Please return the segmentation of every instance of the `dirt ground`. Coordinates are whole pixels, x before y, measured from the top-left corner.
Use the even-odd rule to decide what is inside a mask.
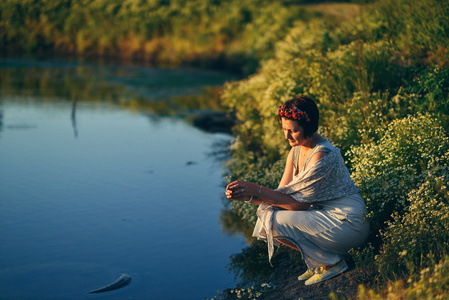
[[[350,259],[346,260],[348,264],[349,268],[346,272],[336,277],[315,285],[305,286],[303,281],[298,281],[297,277],[307,270],[305,266],[298,264],[288,256],[288,252],[275,258],[280,261],[278,266],[268,282],[272,287],[270,290],[262,294],[258,299],[279,300],[301,299],[305,300],[314,299],[330,299],[330,294],[333,293],[340,299],[355,299],[357,292],[358,286],[363,283],[367,283],[370,279],[367,275],[356,269],[353,263]],[[231,293],[230,290],[226,290],[223,294],[227,300],[237,299],[235,293]]]

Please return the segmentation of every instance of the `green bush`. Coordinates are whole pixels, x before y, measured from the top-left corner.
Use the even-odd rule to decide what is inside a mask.
[[[360,92],[355,93],[352,98],[348,100],[344,107],[346,111],[342,112],[336,117],[334,122],[340,126],[332,128],[325,134],[345,149],[351,145],[358,145],[362,143],[369,143],[378,140],[383,129],[393,120],[402,118],[410,114],[419,113],[430,113],[439,120],[441,121],[441,126],[447,131],[449,128],[449,118],[446,112],[449,111],[449,70],[436,67],[429,67],[420,72],[415,78],[402,87],[394,94],[388,90],[374,93]]]
[[[377,124],[368,124],[366,116],[354,110],[357,106],[370,107],[369,115],[381,114],[381,110],[393,111],[381,122],[392,121],[396,116],[397,104],[384,97],[387,93],[379,97],[380,93],[388,88],[395,90],[399,88],[400,79],[407,68],[396,63],[393,49],[389,43],[381,42],[370,44],[353,43],[339,47],[334,51],[323,54],[319,50],[303,48],[295,42],[302,31],[303,24],[293,30],[283,43],[278,44],[279,49],[276,53],[276,58],[265,62],[259,72],[247,79],[226,85],[222,98],[226,105],[236,111],[237,119],[241,120],[234,129],[238,139],[233,149],[238,153],[249,151],[252,157],[264,156],[273,162],[283,156],[288,150],[288,146],[279,130],[278,124],[274,121],[277,111],[277,106],[299,94],[309,95],[317,101],[320,111],[320,132],[343,149],[361,141],[357,137],[358,131],[366,128],[375,129]],[[383,107],[376,107],[372,101],[381,100]],[[317,42],[322,43],[322,35],[317,34]],[[303,35],[304,39],[314,39],[310,36]],[[352,130],[351,136],[347,136],[347,130]],[[309,41],[304,44],[314,43]],[[351,114],[347,112],[352,109]]]
[[[377,292],[359,285],[359,289],[357,299],[364,300],[378,300],[389,299],[394,300],[405,299],[410,300],[433,299],[447,299],[449,296],[449,257],[446,256],[444,259],[432,266],[422,269],[419,273],[415,281],[411,278],[404,282],[404,280],[399,280],[392,283],[384,290]]]
[[[424,0],[420,1],[408,0],[399,0],[395,1],[385,0],[381,0],[375,7],[376,14],[379,21],[385,24],[388,29],[384,34],[384,38],[392,41],[402,50],[404,56],[410,59],[425,63],[445,65],[449,62],[449,52],[447,51],[449,44],[449,2],[445,0]]]
[[[398,97],[402,97],[407,98],[407,102],[408,104],[414,112],[431,113],[437,116],[442,122],[443,127],[447,130],[449,129],[449,69],[436,66],[432,66],[424,69],[411,81],[398,93]]]
[[[274,44],[285,35],[294,20],[303,16],[303,10],[296,5],[287,7],[278,1],[257,0],[253,1],[179,0],[174,1],[156,0],[133,1],[121,0],[75,0],[71,1],[59,0],[38,1],[28,0],[5,0],[0,3],[0,52],[21,52],[32,53],[53,51],[61,53],[73,53],[79,55],[116,56],[128,59],[137,59],[150,62],[177,64],[191,62],[202,63],[238,71],[254,72],[260,60],[271,57]]]
[[[397,2],[381,1],[366,7],[360,18],[330,25],[323,20],[298,21],[285,38],[276,44],[274,58],[264,62],[258,73],[247,79],[226,86],[223,99],[226,105],[237,111],[237,118],[242,121],[234,129],[239,141],[233,146],[239,158],[248,150],[251,161],[263,156],[274,162],[286,153],[288,146],[277,132],[277,126],[273,121],[277,105],[298,94],[307,94],[318,101],[321,114],[321,132],[333,142],[344,150],[351,146],[378,138],[375,132],[396,118],[401,118],[411,113],[428,112],[435,114],[443,121],[443,127],[447,128],[448,90],[447,68],[429,67],[416,75],[416,69],[433,60],[419,60],[410,54],[417,47],[422,47],[422,43],[413,39],[406,40],[402,33],[419,30],[432,31],[419,18],[436,17],[431,23],[437,32],[446,26],[446,16],[441,12],[448,7],[440,2],[434,7],[442,7],[442,11],[437,10],[432,6],[436,0],[428,0],[421,4],[423,12],[415,15],[416,9],[411,7],[408,0],[402,0]],[[393,20],[388,17],[389,10],[398,16]],[[447,39],[440,39],[436,43],[443,47]],[[409,21],[399,15],[412,16]],[[400,31],[392,25],[405,29]],[[435,33],[433,39],[439,38]]]
[[[388,126],[379,141],[351,148],[349,155],[353,170],[352,177],[356,184],[360,189],[368,207],[369,217],[372,223],[372,228],[375,233],[385,227],[385,222],[391,220],[393,213],[403,214],[411,203],[409,192],[420,187],[428,179],[428,173],[441,168],[447,168],[448,162],[449,141],[443,128],[439,126],[439,122],[430,115],[426,114],[394,121]]]
[[[345,106],[346,111],[337,116],[335,120],[336,124],[341,124],[336,128],[331,128],[328,134],[336,141],[347,149],[351,145],[358,145],[373,142],[380,138],[379,133],[381,128],[386,128],[388,124],[398,117],[403,116],[401,103],[392,100],[388,92],[380,92],[374,93],[358,92],[353,95]]]
[[[449,192],[448,188],[449,176],[449,167],[447,163],[449,158],[449,150],[441,159],[447,160],[444,165],[440,165],[438,169],[431,170],[427,172],[425,180],[418,188],[411,191],[408,196],[409,206],[405,209],[403,214],[395,213],[392,221],[388,223],[388,226],[382,234],[383,242],[379,265],[381,274],[392,274],[401,272],[407,272],[413,274],[422,269],[431,266],[442,259],[449,254],[449,202]]]
[[[288,146],[274,121],[277,105],[298,94],[306,94],[316,99],[322,116],[320,132],[345,151],[348,156],[353,177],[367,203],[373,234],[382,239],[379,247],[377,239],[370,240],[377,246],[354,251],[354,258],[359,267],[379,268],[384,280],[410,273],[412,282],[421,269],[435,264],[448,253],[448,196],[447,192],[449,148],[448,131],[449,71],[441,66],[446,63],[447,37],[440,30],[447,27],[446,16],[447,1],[426,0],[420,3],[419,13],[409,0],[382,1],[372,5],[373,11],[369,17],[331,25],[319,21],[297,22],[283,40],[277,43],[274,58],[263,62],[259,71],[248,79],[227,84],[222,98],[240,121],[235,128],[236,142],[233,146],[232,165],[243,174],[248,170],[252,181],[261,182],[266,174],[254,172],[259,167],[265,167],[287,154]],[[238,211],[253,225],[255,218],[254,212],[239,203]],[[429,35],[420,41],[413,35],[421,30]],[[431,277],[438,284],[447,285],[446,281]],[[429,20],[429,16],[435,19],[427,23],[421,20]],[[376,271],[365,273],[370,277]],[[416,293],[408,289],[404,293]],[[395,18],[391,20],[390,11]],[[380,254],[374,259],[375,252]]]

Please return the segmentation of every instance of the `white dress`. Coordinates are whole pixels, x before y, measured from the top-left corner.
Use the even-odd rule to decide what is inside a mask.
[[[289,211],[269,206],[272,213],[269,220],[264,222],[263,214],[260,216],[261,206],[258,211],[259,216],[253,234],[257,238],[267,240],[267,232],[271,226],[269,234],[275,245],[279,245],[275,239],[281,239],[291,241],[301,250],[303,258],[309,269],[317,267],[332,265],[338,263],[349,250],[359,246],[364,243],[369,233],[369,224],[365,217],[366,211],[366,206],[363,199],[354,185],[345,166],[338,149],[325,139],[318,144],[308,156],[302,168],[296,175],[301,147],[295,147],[293,154],[294,172],[292,182],[284,188],[276,189],[279,191],[290,195],[299,201],[313,204],[309,209],[302,211]],[[313,191],[306,196],[306,192],[301,193],[301,189],[297,188],[299,181],[316,176],[320,169],[310,170],[309,162],[314,153],[321,151],[329,153],[338,150],[338,164],[343,165],[338,167],[341,172],[337,179],[330,179],[333,185],[339,186],[344,185],[344,189],[334,198],[327,193],[327,196],[323,196],[309,187],[306,188]],[[318,195],[314,200],[313,194]],[[312,171],[312,175],[306,172]]]

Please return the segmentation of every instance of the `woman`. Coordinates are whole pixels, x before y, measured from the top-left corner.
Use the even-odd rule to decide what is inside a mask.
[[[281,122],[285,137],[292,147],[288,155],[284,172],[278,188],[274,190],[249,182],[235,181],[229,184],[226,189],[227,198],[244,201],[259,205],[257,212],[258,217],[253,236],[267,241],[270,261],[274,250],[274,245],[283,244],[301,252],[309,270],[299,276],[298,280],[305,280],[306,285],[318,283],[343,273],[348,268],[343,256],[351,249],[361,245],[367,238],[369,231],[369,225],[365,218],[366,206],[351,178],[339,150],[317,132],[319,117],[318,109],[315,102],[307,96],[300,96],[287,102],[279,107],[277,119]]]

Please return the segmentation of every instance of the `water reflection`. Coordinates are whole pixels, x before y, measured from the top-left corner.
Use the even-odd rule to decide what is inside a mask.
[[[78,136],[78,131],[76,123],[76,107],[78,100],[76,97],[72,102],[72,110],[71,115],[72,125],[74,133],[75,138],[79,137]]]
[[[3,130],[3,110],[1,108],[1,101],[0,103],[0,134]]]
[[[263,282],[268,282],[275,269],[268,262],[267,248],[266,243],[259,241],[254,241],[251,245],[241,250],[241,253],[237,253],[230,256],[230,263],[228,267],[235,275],[239,282],[239,287],[247,287],[253,285],[258,285]],[[277,266],[274,258],[273,262],[273,266]]]
[[[7,59],[0,61],[0,96],[3,98],[11,96],[21,96],[23,100],[29,97],[39,97],[44,102],[58,102],[62,100],[74,102],[78,101],[87,102],[98,102],[119,104],[122,108],[134,111],[145,111],[149,113],[160,115],[182,115],[200,110],[222,110],[218,96],[220,88],[225,81],[233,79],[232,75],[207,71],[167,69],[151,69],[132,67],[68,63],[59,63],[55,61],[47,61]]]
[[[178,87],[172,87],[152,98],[142,96],[157,88],[152,84],[147,90],[141,78],[135,78],[138,86],[128,86],[134,79],[119,76],[140,76],[141,70],[113,67],[109,74],[109,67],[41,62],[31,63],[0,63],[0,117],[2,130],[0,160],[0,235],[2,239],[0,246],[0,290],[3,297],[74,299],[86,299],[86,292],[112,280],[122,273],[129,273],[134,279],[129,286],[107,295],[109,299],[137,298],[144,299],[150,295],[154,299],[201,299],[233,284],[232,276],[226,269],[230,254],[239,252],[245,245],[244,239],[223,234],[218,220],[222,207],[221,165],[209,154],[220,151],[213,147],[230,140],[229,135],[205,133],[187,124],[182,118],[161,116],[158,112],[175,116],[210,105],[209,110],[218,104],[208,98],[213,92],[196,96],[190,89],[204,90],[201,84],[191,82],[196,73],[188,71],[186,75],[191,78],[184,83],[178,80],[175,85],[188,87],[187,96],[181,96]],[[158,98],[163,93],[174,95],[164,102]],[[196,78],[210,77],[200,72]],[[178,70],[169,76],[181,76]],[[168,76],[166,70],[159,79]],[[51,280],[51,287],[45,279]]]
[[[220,215],[220,222],[222,225],[224,231],[231,235],[244,236],[249,246],[244,248],[241,252],[230,255],[230,261],[228,268],[234,275],[238,282],[238,287],[247,287],[253,285],[258,285],[262,282],[267,282],[270,277],[273,273],[275,269],[268,263],[267,246],[265,242],[256,240],[252,236],[253,228],[248,226],[247,222],[246,222],[230,208],[228,203],[228,209],[223,209]],[[273,265],[276,266],[276,260],[274,257],[273,261]],[[279,254],[277,251],[275,257]]]
[[[220,222],[222,225],[224,231],[232,235],[243,235],[250,244],[254,239],[252,236],[252,228],[248,227],[248,224],[235,212],[229,208],[230,204],[228,204],[228,209],[222,210],[220,217]],[[230,202],[225,198],[224,202]]]

